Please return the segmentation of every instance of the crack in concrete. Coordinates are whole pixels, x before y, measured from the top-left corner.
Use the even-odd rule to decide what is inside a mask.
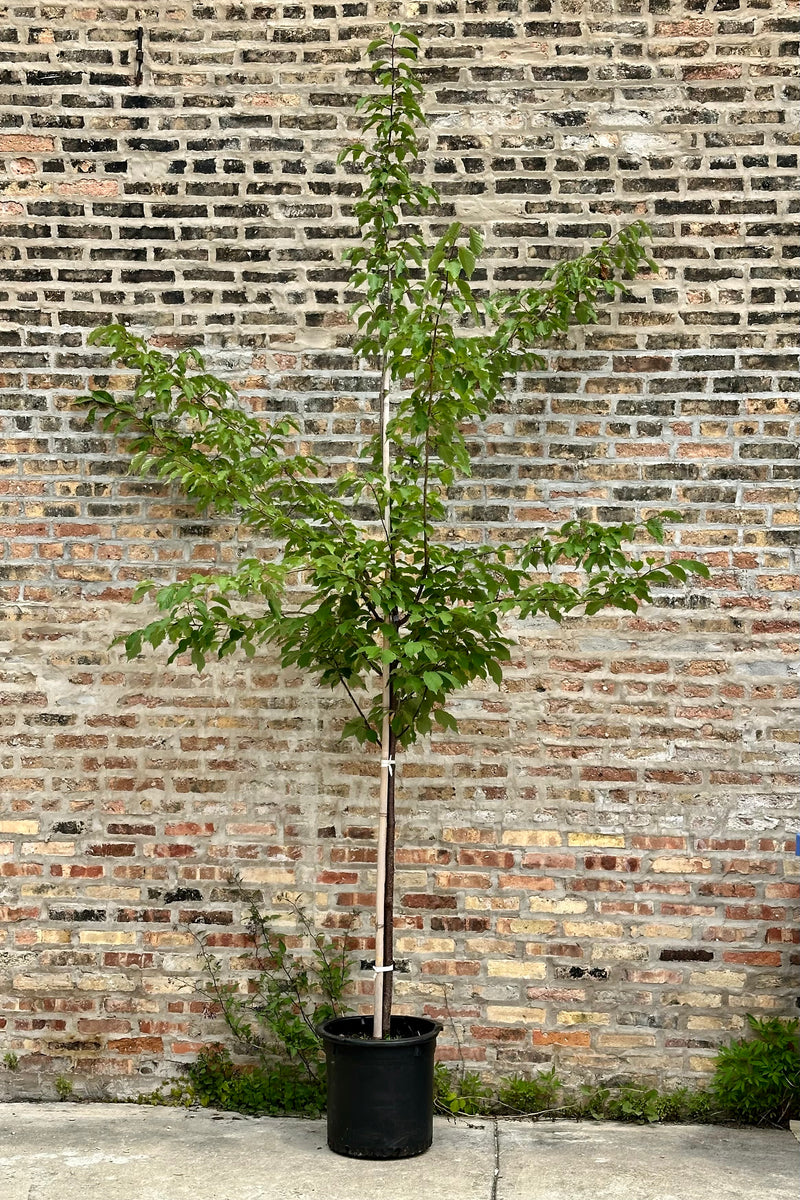
[[[492,1185],[490,1195],[490,1200],[498,1200],[498,1187],[500,1175],[500,1146],[499,1127],[497,1117],[493,1122],[494,1165]]]

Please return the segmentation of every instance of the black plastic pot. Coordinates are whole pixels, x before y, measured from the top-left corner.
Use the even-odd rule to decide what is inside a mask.
[[[435,1040],[442,1027],[430,1019],[401,1016],[392,1016],[389,1039],[377,1040],[372,1039],[372,1017],[329,1018],[318,1029],[325,1048],[327,1067],[327,1139],[330,1150],[348,1157],[382,1160],[417,1156],[431,1146],[433,1130],[433,1084]]]

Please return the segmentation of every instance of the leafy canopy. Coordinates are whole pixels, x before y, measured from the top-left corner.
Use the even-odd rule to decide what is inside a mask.
[[[471,462],[464,431],[487,416],[517,372],[545,367],[539,347],[574,324],[591,324],[642,265],[655,268],[642,245],[649,229],[639,221],[546,271],[541,285],[483,297],[472,283],[483,245],[481,233],[455,222],[429,247],[417,223],[439,200],[435,189],[419,181],[420,132],[425,126],[416,71],[418,39],[394,24],[389,37],[370,44],[376,90],[358,101],[363,137],[341,153],[367,179],[353,210],[362,237],[347,253],[356,293],[354,355],[374,365],[381,398],[389,391],[392,417],[337,482],[318,458],[297,452],[298,425],[288,416],[270,423],[243,409],[229,385],[207,372],[202,356],[194,348],[171,356],[116,324],[97,329],[89,338],[135,375],[132,395],[120,397],[100,388],[80,399],[104,428],[130,436],[131,469],[176,485],[203,510],[234,515],[247,528],[279,545],[277,557],[247,557],[229,572],[197,573],[170,585],[139,584],[134,599],[152,595],[160,615],[123,639],[128,658],[166,642],[202,669],[211,653],[223,657],[240,648],[250,656],[265,641],[278,645],[284,665],[308,669],[324,686],[344,686],[356,709],[343,734],[378,743],[383,713],[381,671],[389,664],[391,729],[401,747],[438,726],[458,728],[446,704],[451,695],[477,678],[500,682],[511,643],[502,618],[546,615],[557,621],[579,607],[589,615],[609,605],[633,612],[659,586],[685,582],[690,571],[707,577],[707,568],[694,561],[634,557],[622,548],[645,534],[656,544],[664,541],[663,521],[680,516],[667,511],[637,527],[573,520],[520,546],[458,545],[448,538],[447,490],[470,476]],[[299,574],[305,594],[293,604],[286,580]],[[388,440],[390,469],[386,478],[382,432]]]

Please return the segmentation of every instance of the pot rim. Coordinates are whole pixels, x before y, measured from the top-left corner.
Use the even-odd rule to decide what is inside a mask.
[[[320,1037],[337,1043],[384,1050],[390,1050],[394,1047],[423,1044],[436,1038],[443,1028],[441,1024],[427,1017],[410,1016],[409,1019],[428,1025],[430,1028],[413,1036],[387,1039],[375,1039],[332,1031],[328,1027],[335,1023],[348,1021],[363,1022],[369,1021],[371,1018],[355,1015],[340,1017],[331,1017],[320,1023],[316,1028]]]

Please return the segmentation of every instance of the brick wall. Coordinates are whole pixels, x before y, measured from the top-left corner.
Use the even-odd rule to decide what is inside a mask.
[[[500,4],[447,0],[408,7],[424,40],[431,123],[429,166],[452,214],[488,229],[487,279],[501,287],[538,279],[552,258],[582,246],[587,233],[644,214],[654,228],[659,277],[640,280],[599,325],[551,350],[550,373],[523,378],[488,426],[470,485],[453,498],[459,536],[505,538],[580,512],[614,519],[670,505],[686,512],[678,543],[714,568],[711,582],[661,600],[638,616],[524,625],[505,685],[460,697],[461,734],[417,747],[401,771],[399,952],[410,965],[397,984],[403,1006],[441,1014],[444,987],[469,1060],[496,1075],[552,1059],[568,1078],[702,1079],[718,1042],[740,1032],[746,1012],[792,1013],[798,886],[791,841],[795,756],[797,533],[797,22],[788,3],[513,0]],[[269,897],[291,888],[334,930],[371,899],[377,765],[336,742],[345,706],[277,668],[269,655],[195,674],[151,655],[127,665],[107,643],[135,619],[125,603],[137,579],[164,579],[241,551],[225,522],[202,521],[163,488],[127,478],[122,452],[70,408],[97,360],[85,347],[92,326],[121,316],[165,345],[198,344],[257,410],[297,410],[323,452],[344,458],[371,423],[371,380],[350,363],[342,250],[355,226],[349,209],[359,181],[335,156],[350,135],[365,43],[383,30],[388,7],[371,3],[135,6],[116,3],[3,6],[0,322],[0,878],[0,1050],[19,1055],[20,1072],[0,1071],[2,1094],[47,1094],[47,1080],[66,1072],[89,1094],[137,1092],[221,1033],[198,994],[193,922],[239,970],[243,936],[227,879],[233,868]],[[136,26],[145,27],[143,83],[134,86]],[[369,917],[360,911],[354,932],[361,955],[369,955]]]

